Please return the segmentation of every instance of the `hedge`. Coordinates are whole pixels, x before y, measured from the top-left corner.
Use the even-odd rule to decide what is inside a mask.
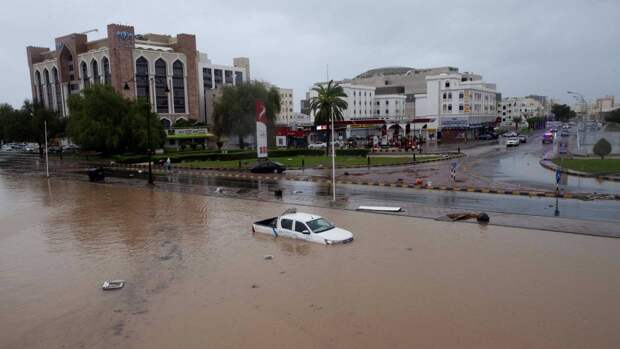
[[[160,160],[170,158],[172,163],[176,163],[186,161],[215,161],[238,160],[254,159],[256,156],[256,151],[235,151],[227,153],[221,153],[213,151],[203,151],[199,152],[180,152],[158,155],[153,155],[152,159],[156,162]],[[307,149],[292,149],[288,150],[269,150],[269,157],[318,156],[326,155],[324,150]],[[113,159],[119,163],[142,163],[148,161],[148,155],[117,155]],[[340,156],[368,156],[369,149],[337,149],[336,154]]]

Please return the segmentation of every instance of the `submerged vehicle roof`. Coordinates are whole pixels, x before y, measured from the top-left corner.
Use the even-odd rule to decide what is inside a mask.
[[[321,216],[306,213],[302,213],[298,212],[299,213],[290,213],[282,215],[281,217],[295,220],[303,222],[307,222],[315,219],[322,218]]]

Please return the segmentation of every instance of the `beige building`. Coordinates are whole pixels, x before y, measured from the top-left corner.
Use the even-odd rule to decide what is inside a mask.
[[[500,125],[507,128],[514,127],[516,126],[513,119],[517,117],[521,117],[520,127],[523,127],[527,125],[527,119],[535,117],[543,117],[545,114],[545,107],[539,100],[528,97],[512,97],[508,98],[504,98],[501,102],[498,103],[497,110],[497,117],[501,120]]]
[[[294,122],[293,101],[293,89],[281,88],[277,87],[280,97],[280,111],[276,118],[276,125],[289,125]]]

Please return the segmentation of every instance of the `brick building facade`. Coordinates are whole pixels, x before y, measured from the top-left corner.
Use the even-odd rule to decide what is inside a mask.
[[[133,26],[110,24],[107,28],[107,37],[89,42],[86,34],[76,33],[56,38],[54,51],[43,47],[27,46],[27,52],[33,100],[43,104],[46,108],[57,111],[67,117],[70,113],[67,104],[67,97],[93,85],[102,84],[109,85],[126,98],[144,98],[149,101],[154,112],[158,113],[164,125],[168,126],[179,119],[190,119],[208,122],[207,107],[214,102],[210,100],[215,94],[210,91],[225,85],[233,85],[249,80],[249,59],[244,57],[235,58],[233,66],[219,65],[214,69],[206,54],[197,51],[196,36],[191,34],[179,34],[175,36],[156,34],[136,34]],[[234,75],[235,79],[224,79],[218,83],[217,73],[226,77]]]

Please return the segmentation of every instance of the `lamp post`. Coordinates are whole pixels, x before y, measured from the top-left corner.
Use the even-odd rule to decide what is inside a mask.
[[[147,140],[148,146],[147,150],[148,158],[148,185],[154,185],[154,181],[152,171],[152,153],[151,132],[151,128],[150,115],[146,115],[147,121]],[[135,78],[125,82],[123,89],[127,91],[130,90],[129,82],[135,82]],[[155,81],[162,81],[159,79],[166,79],[161,77],[151,77],[150,80],[155,86]],[[170,90],[169,90],[167,82],[165,84],[164,92],[169,95]],[[157,92],[155,95],[155,100],[157,97]],[[157,88],[157,86],[154,87]]]
[[[331,143],[332,153],[332,201],[336,201],[336,191],[335,170],[335,148],[334,127],[334,118],[333,107],[330,107],[331,127],[331,137],[332,145]]]

